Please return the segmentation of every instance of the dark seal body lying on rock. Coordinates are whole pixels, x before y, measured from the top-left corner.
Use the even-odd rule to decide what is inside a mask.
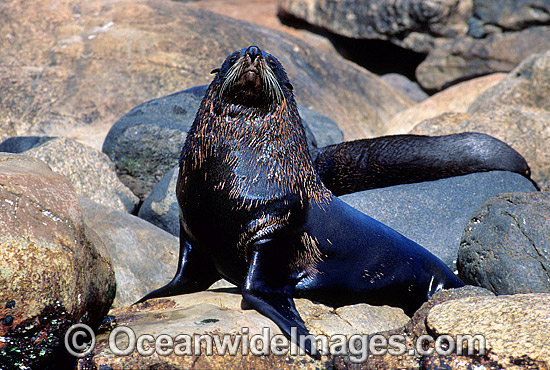
[[[274,321],[288,337],[295,326],[299,335],[308,335],[307,330],[294,305],[293,297],[305,297],[333,306],[362,302],[399,306],[411,315],[422,303],[439,289],[459,287],[464,285],[441,261],[419,245],[386,226],[342,202],[326,188],[315,170],[289,81],[283,68],[274,57],[253,46],[231,54],[219,69],[202,102],[181,154],[177,193],[180,210],[181,236],[180,258],[176,276],[169,284],[149,294],[141,300],[204,290],[221,277],[241,287],[244,301]],[[305,350],[310,354],[312,349],[306,341]],[[451,166],[454,153],[449,153]]]

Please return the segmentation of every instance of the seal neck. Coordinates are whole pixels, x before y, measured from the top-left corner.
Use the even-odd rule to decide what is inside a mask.
[[[182,156],[193,156],[193,167],[198,168],[203,162],[213,160],[220,162],[248,179],[256,182],[253,186],[264,186],[274,194],[289,192],[300,195],[301,199],[328,200],[331,196],[320,180],[314,168],[306,139],[305,131],[294,100],[292,96],[288,96],[279,104],[273,104],[268,107],[251,107],[236,105],[221,101],[217,93],[216,84],[212,83],[204,98],[194,123],[189,133]]]

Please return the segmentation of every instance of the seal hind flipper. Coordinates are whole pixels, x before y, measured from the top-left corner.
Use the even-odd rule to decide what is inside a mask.
[[[293,291],[295,283],[290,281],[287,276],[283,276],[286,268],[277,263],[274,263],[274,259],[281,261],[273,255],[277,253],[277,249],[270,246],[276,253],[270,253],[264,249],[263,251],[256,250],[253,252],[248,272],[242,288],[242,296],[244,300],[256,310],[270,319],[277,324],[285,336],[297,344],[301,344],[299,338],[303,338],[310,335],[300,315],[296,309],[293,299]],[[310,340],[306,340],[302,348],[309,355],[315,358],[320,358],[315,346]],[[296,328],[297,337],[293,337],[292,327]],[[263,248],[267,243],[263,243]]]
[[[527,162],[520,154],[507,144],[486,134],[470,132],[438,136],[408,135],[396,135],[350,141],[321,148],[314,152],[314,166],[324,184],[337,196],[359,191],[401,184],[435,180],[449,177],[496,170],[508,171],[520,174],[533,182],[538,187],[530,177],[531,173]]]
[[[214,265],[208,256],[197,247],[190,244],[182,231],[180,231],[180,248],[177,271],[173,279],[166,285],[149,293],[134,304],[140,303],[153,298],[160,298],[206,290],[212,284],[221,278]]]

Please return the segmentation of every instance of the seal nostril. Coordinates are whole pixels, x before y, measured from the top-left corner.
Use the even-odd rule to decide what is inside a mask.
[[[257,46],[250,46],[246,49],[245,53],[250,56],[251,61],[253,61],[257,58],[256,57],[260,56],[262,52],[261,51]]]

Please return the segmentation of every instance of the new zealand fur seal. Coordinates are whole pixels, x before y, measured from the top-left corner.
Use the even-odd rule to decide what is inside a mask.
[[[176,192],[180,210],[180,255],[176,276],[167,285],[148,294],[139,301],[203,290],[222,277],[242,288],[243,300],[276,323],[285,335],[291,337],[291,328],[296,326],[298,335],[308,335],[308,331],[294,305],[293,297],[303,297],[336,307],[361,302],[399,306],[409,315],[438,290],[463,286],[462,282],[440,260],[423,248],[390,228],[349,206],[332,194],[322,182],[314,166],[293,94],[293,88],[282,66],[276,58],[253,45],[229,56],[215,73],[182,149]],[[315,348],[306,340],[305,351],[315,356]]]

